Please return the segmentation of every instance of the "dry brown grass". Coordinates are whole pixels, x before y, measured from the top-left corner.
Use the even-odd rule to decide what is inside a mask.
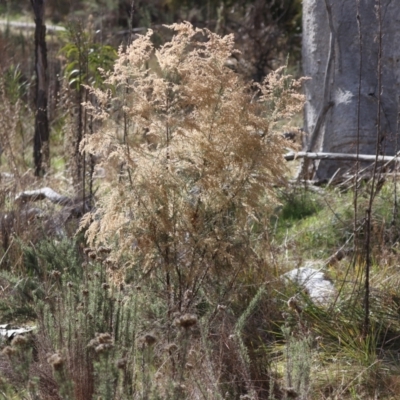
[[[82,149],[102,159],[110,179],[103,183],[97,210],[82,220],[82,226],[88,226],[87,236],[90,243],[113,245],[113,258],[128,257],[133,268],[139,268],[144,276],[162,273],[175,298],[173,307],[181,308],[183,294],[188,288],[196,293],[209,277],[227,271],[230,280],[242,270],[264,263],[258,247],[261,241],[251,241],[253,227],[267,225],[267,209],[271,209],[275,203],[274,185],[281,184],[285,168],[281,158],[285,141],[273,130],[279,118],[288,118],[298,111],[303,99],[297,90],[299,84],[284,75],[282,69],[272,74],[261,84],[253,88],[225,65],[227,58],[235,52],[232,35],[222,38],[206,30],[196,30],[188,23],[171,25],[176,34],[171,41],[155,51],[151,41],[151,32],[133,42],[126,51],[121,50],[113,71],[106,80],[110,90],[92,90],[97,103],[87,104],[88,109],[103,126],[92,135],[86,137]],[[158,63],[158,68],[150,70],[146,67],[154,52]],[[118,124],[123,116],[129,123],[123,127]]]

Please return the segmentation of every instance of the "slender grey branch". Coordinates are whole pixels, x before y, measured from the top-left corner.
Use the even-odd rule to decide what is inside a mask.
[[[386,162],[390,162],[399,159],[399,156],[383,156],[355,154],[339,153],[312,152],[300,152],[296,153],[294,152],[290,152],[284,155],[285,160],[290,161],[303,158],[308,159],[327,159],[334,160],[353,161],[357,161]]]

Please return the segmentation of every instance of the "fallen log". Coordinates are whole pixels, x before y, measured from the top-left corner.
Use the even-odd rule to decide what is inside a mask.
[[[354,154],[339,153],[307,152],[289,152],[284,155],[285,160],[290,161],[302,158],[313,159],[328,159],[332,160],[355,161],[364,161],[375,162],[376,160],[379,162],[390,162],[396,159],[400,160],[399,156],[384,156],[380,155],[377,157],[376,155]]]
[[[46,187],[41,189],[23,192],[18,194],[14,200],[18,203],[22,203],[33,202],[42,200],[47,199],[52,203],[61,205],[66,206],[70,206],[74,204],[74,203],[69,197],[61,195],[56,192],[50,188]]]
[[[32,332],[34,331],[36,327],[34,326],[30,327],[14,328],[9,324],[3,324],[1,325],[0,326],[0,336],[7,338],[9,340],[13,339],[16,336],[21,335]]]
[[[5,19],[0,19],[0,27],[11,28],[23,30],[31,30],[35,29],[35,23],[31,22],[14,21],[10,21]],[[66,31],[66,28],[61,26],[55,25],[46,25],[46,31],[49,32],[62,32]]]

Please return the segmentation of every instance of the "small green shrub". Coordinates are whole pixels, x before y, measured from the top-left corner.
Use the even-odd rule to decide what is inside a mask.
[[[308,191],[299,189],[289,193],[281,196],[282,198],[282,207],[279,212],[279,217],[280,223],[290,223],[297,220],[300,220],[313,215],[322,209],[321,199],[317,195],[312,193]]]

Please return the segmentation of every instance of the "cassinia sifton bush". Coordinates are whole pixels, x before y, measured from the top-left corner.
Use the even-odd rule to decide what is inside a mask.
[[[265,238],[266,210],[275,204],[274,186],[281,181],[285,168],[282,156],[284,141],[274,130],[277,121],[291,116],[302,107],[302,96],[298,94],[299,83],[284,75],[282,69],[272,74],[259,86],[246,83],[233,71],[226,66],[227,59],[235,53],[233,35],[221,37],[207,30],[194,29],[188,22],[169,26],[176,32],[172,40],[156,50],[151,41],[152,32],[135,40],[125,51],[121,49],[113,71],[107,77],[108,90],[92,89],[97,102],[85,105],[101,123],[101,128],[84,140],[83,150],[95,154],[103,161],[108,179],[103,183],[96,210],[84,218],[82,226],[88,226],[87,236],[92,245],[106,243],[114,248],[112,259],[121,260],[143,277],[157,277],[164,287],[169,307],[181,310],[185,307],[184,293],[189,289],[195,294],[204,289],[210,294],[218,290],[221,274],[226,285],[244,271],[265,266],[265,249],[262,245]]]

